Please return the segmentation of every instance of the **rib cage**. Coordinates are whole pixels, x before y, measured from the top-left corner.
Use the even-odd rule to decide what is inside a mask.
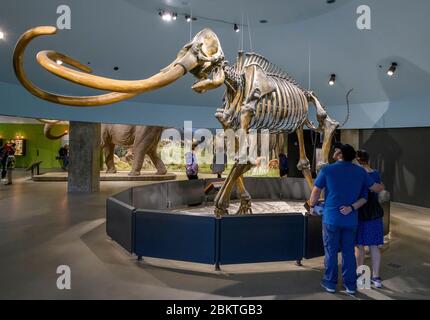
[[[274,83],[276,88],[274,92],[262,97],[256,105],[255,114],[250,124],[250,129],[267,129],[272,133],[277,133],[281,131],[292,132],[299,128],[306,121],[308,110],[308,101],[306,96],[307,92],[294,80],[286,73],[262,56],[254,53],[246,53],[243,62],[240,54],[237,62],[231,67],[227,67],[226,72],[226,77],[236,84],[235,95],[239,91],[244,92],[244,68],[249,65],[256,64],[260,66]],[[240,108],[242,103],[238,103],[235,107],[235,111],[230,109],[227,89],[224,105],[225,110],[229,110],[232,117],[231,125],[235,130],[240,128]],[[241,102],[243,102],[245,97],[242,97]]]

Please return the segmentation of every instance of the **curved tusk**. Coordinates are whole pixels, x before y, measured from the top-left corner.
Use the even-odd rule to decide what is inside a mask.
[[[25,50],[29,42],[34,38],[41,35],[48,35],[56,33],[56,28],[49,26],[43,26],[28,30],[19,39],[14,50],[13,59],[14,70],[18,79],[25,88],[32,94],[44,100],[59,104],[78,106],[96,106],[110,104],[131,98],[137,95],[136,93],[127,93],[129,94],[115,92],[101,95],[80,97],[59,95],[47,92],[34,85],[26,76],[23,65],[23,62]]]
[[[75,83],[96,89],[110,91],[128,93],[136,93],[138,94],[163,87],[175,81],[184,75],[186,71],[181,64],[177,64],[172,68],[168,68],[165,72],[161,72],[147,79],[141,80],[119,80],[93,75],[66,67],[64,64],[60,65],[55,61],[61,60],[65,63],[76,67],[81,64],[77,61],[69,57],[54,51],[42,51],[37,54],[36,58],[40,65],[50,72],[62,78]]]
[[[90,75],[91,69],[75,60],[64,55],[50,51],[46,51],[42,52],[37,55],[39,63],[49,71],[67,80],[87,86],[104,90],[115,91],[110,93],[93,96],[67,96],[54,94],[43,90],[33,84],[27,77],[24,70],[23,63],[25,50],[29,42],[36,37],[43,35],[51,35],[56,33],[56,28],[51,26],[41,26],[29,30],[20,37],[16,45],[13,56],[14,71],[18,79],[27,90],[34,95],[44,100],[59,104],[78,106],[97,106],[115,103],[123,100],[132,98],[140,93],[161,87],[167,85],[180,77],[188,70],[197,65],[197,59],[190,55],[186,55],[184,60],[179,62],[173,67],[150,78],[145,80],[129,81],[116,80]],[[51,60],[51,58],[58,58],[82,71],[78,71],[62,66]],[[101,81],[101,84],[97,84],[96,81]]]
[[[38,118],[40,119],[35,119],[38,121],[45,124],[56,124],[60,122],[60,120],[54,120],[46,119],[42,119]]]
[[[49,139],[51,140],[55,140],[59,139],[68,134],[68,132],[63,132],[62,134],[56,135],[52,134],[52,130],[55,125],[55,123],[45,123],[44,130],[44,136]]]

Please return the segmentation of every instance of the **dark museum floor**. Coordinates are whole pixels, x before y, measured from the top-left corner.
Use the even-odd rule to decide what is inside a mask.
[[[139,262],[106,238],[105,230],[105,198],[130,186],[142,185],[142,182],[101,182],[101,193],[90,195],[67,195],[65,182],[46,183],[28,181],[23,172],[15,170],[16,180],[13,186],[0,185],[0,299],[206,299],[426,299],[430,298],[430,209],[394,204],[392,208],[391,240],[383,248],[382,275],[385,287],[380,290],[361,290],[354,298],[341,291],[333,295],[323,292],[319,284],[322,272],[322,258],[303,261],[303,267],[298,267],[293,263],[274,263],[226,267],[219,273],[214,272],[212,267],[194,266],[194,271],[181,270],[185,264],[181,263],[157,265],[160,261]],[[58,290],[56,286],[57,275],[56,270],[59,265],[68,265],[71,269],[71,290]]]

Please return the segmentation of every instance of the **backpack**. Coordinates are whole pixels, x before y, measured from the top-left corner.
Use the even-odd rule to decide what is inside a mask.
[[[370,191],[368,193],[368,200],[365,205],[362,206],[358,211],[358,217],[360,221],[368,221],[378,219],[383,217],[384,213],[383,209],[379,202],[379,198],[378,194]]]
[[[198,165],[194,160],[194,154],[192,154],[192,163],[190,164],[186,164],[186,175],[189,176],[194,176],[198,174]]]

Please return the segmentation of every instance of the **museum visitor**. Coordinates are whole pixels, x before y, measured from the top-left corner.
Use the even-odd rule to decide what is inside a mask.
[[[379,247],[384,244],[383,235],[383,222],[382,218],[384,213],[379,201],[378,194],[369,190],[367,203],[359,209],[358,220],[356,250],[357,265],[364,265],[365,253],[365,246],[369,247],[372,264],[372,273],[371,282],[378,288],[382,288],[382,281],[379,273],[381,261],[381,255]],[[382,185],[380,174],[377,170],[371,168],[369,164],[369,153],[365,150],[359,150],[357,153],[357,161],[366,171],[374,181],[374,182]]]
[[[58,152],[59,156],[58,158],[61,162],[62,160],[62,168],[63,170],[67,170],[68,169],[69,159],[69,148],[68,144],[66,144],[60,148]]]
[[[186,153],[185,155],[186,167],[186,174],[189,180],[197,180],[198,178],[198,174],[199,166],[198,168],[197,158],[195,154],[195,148],[197,147],[197,143],[193,143],[192,145],[192,149],[191,151]]]
[[[335,293],[338,279],[338,252],[342,251],[342,268],[343,284],[348,294],[355,294],[357,288],[356,261],[354,251],[358,218],[357,210],[366,203],[369,189],[376,192],[381,191],[381,186],[376,184],[363,168],[352,163],[356,156],[356,151],[351,145],[336,144],[333,159],[338,160],[334,163],[322,168],[317,177],[309,202],[311,208],[310,213],[315,214],[314,209],[320,198],[323,189],[325,193],[325,200],[323,214],[323,239],[325,255],[325,270],[321,284],[328,293]]]
[[[16,144],[14,143],[9,142],[0,148],[0,160],[2,167],[1,178],[2,180],[6,178],[6,184],[12,184],[12,170],[14,167],[15,162],[15,158],[14,157]]]

